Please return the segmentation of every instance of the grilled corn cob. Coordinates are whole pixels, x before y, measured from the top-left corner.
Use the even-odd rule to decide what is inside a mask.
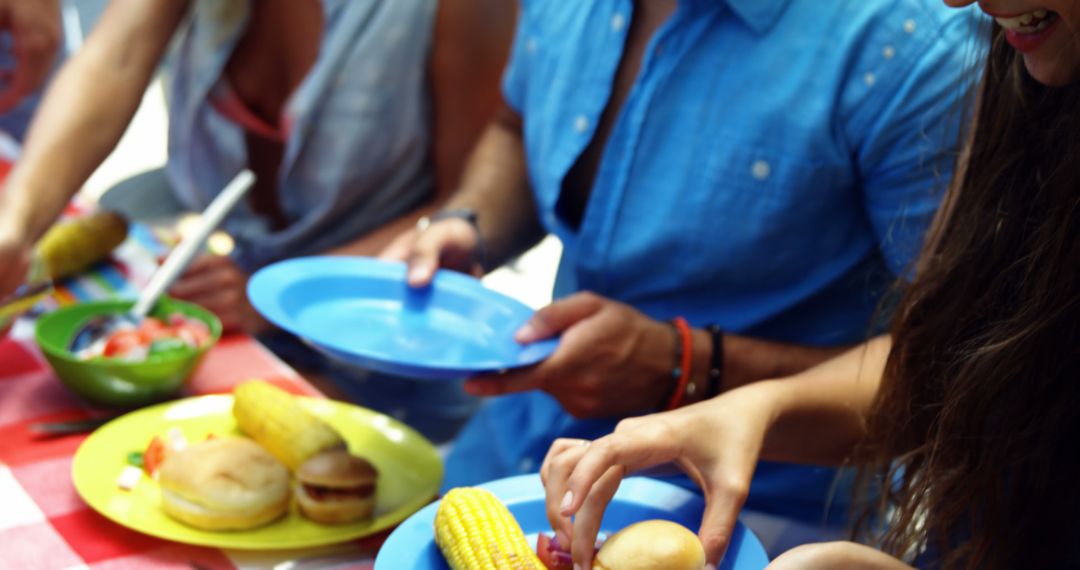
[[[541,570],[545,568],[531,548],[520,526],[506,507],[490,492],[484,489],[463,487],[450,490],[442,499],[435,517],[435,540],[452,570]]]
[[[292,470],[317,453],[332,448],[345,448],[345,442],[335,430],[326,423],[306,410],[297,399],[282,389],[260,380],[246,381],[234,389],[233,414],[242,431],[262,446]]]
[[[128,232],[128,222],[120,215],[109,211],[99,211],[83,217],[60,222],[49,229],[36,246],[35,254],[43,263],[51,279],[58,280],[79,272],[109,255],[111,251],[125,240]]]

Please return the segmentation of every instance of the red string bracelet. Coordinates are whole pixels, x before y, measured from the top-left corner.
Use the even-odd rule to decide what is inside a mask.
[[[677,355],[679,356],[678,368],[673,371],[673,376],[677,376],[677,382],[670,400],[665,410],[672,410],[678,408],[682,402],[690,376],[690,370],[692,359],[692,337],[690,328],[686,320],[682,317],[677,317],[672,321],[678,333]]]

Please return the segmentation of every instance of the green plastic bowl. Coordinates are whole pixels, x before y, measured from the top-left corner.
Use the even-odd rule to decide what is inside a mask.
[[[209,342],[199,349],[150,356],[143,362],[130,362],[108,359],[80,360],[67,350],[76,332],[92,318],[100,315],[124,313],[133,306],[134,300],[118,300],[83,302],[61,308],[43,316],[37,321],[35,338],[44,356],[62,383],[75,394],[94,404],[110,407],[125,408],[137,407],[167,399],[177,394],[199,365],[206,353],[221,336],[221,324],[215,315],[196,305],[164,297],[157,304],[152,316],[164,317],[175,312],[204,322],[212,332]]]

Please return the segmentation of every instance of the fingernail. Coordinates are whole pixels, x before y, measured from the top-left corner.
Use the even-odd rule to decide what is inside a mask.
[[[574,570],[582,570],[582,569],[581,565],[577,564],[574,564]]]
[[[417,265],[413,267],[409,272],[408,279],[410,283],[416,283],[425,282],[428,272],[426,267]]]
[[[536,333],[536,329],[531,322],[527,322],[518,330],[515,336],[516,340],[521,343],[526,343],[531,342],[535,339]]]
[[[714,564],[708,563],[704,566],[704,570],[716,570],[717,566]]]
[[[568,490],[565,494],[560,505],[560,509],[564,515],[567,515],[570,508],[573,502],[574,496],[572,490]]]

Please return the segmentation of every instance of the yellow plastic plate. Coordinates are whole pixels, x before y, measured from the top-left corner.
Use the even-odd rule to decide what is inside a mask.
[[[175,426],[192,442],[201,441],[209,434],[241,435],[231,414],[232,395],[213,395],[185,399],[150,407],[124,415],[99,428],[82,443],[73,460],[72,475],[77,492],[93,509],[119,524],[150,535],[183,543],[216,547],[264,550],[308,547],[332,544],[367,536],[397,524],[435,498],[443,476],[442,462],[434,446],[412,429],[389,417],[357,406],[331,400],[302,398],[303,404],[338,430],[347,441],[351,451],[368,459],[378,468],[375,515],[372,520],[346,525],[320,525],[302,517],[294,504],[287,516],[266,526],[248,531],[214,532],[198,530],[169,518],[160,507],[160,493],[157,482],[144,475],[132,491],[121,490],[116,482],[131,452],[144,450],[153,436],[165,432]]]

